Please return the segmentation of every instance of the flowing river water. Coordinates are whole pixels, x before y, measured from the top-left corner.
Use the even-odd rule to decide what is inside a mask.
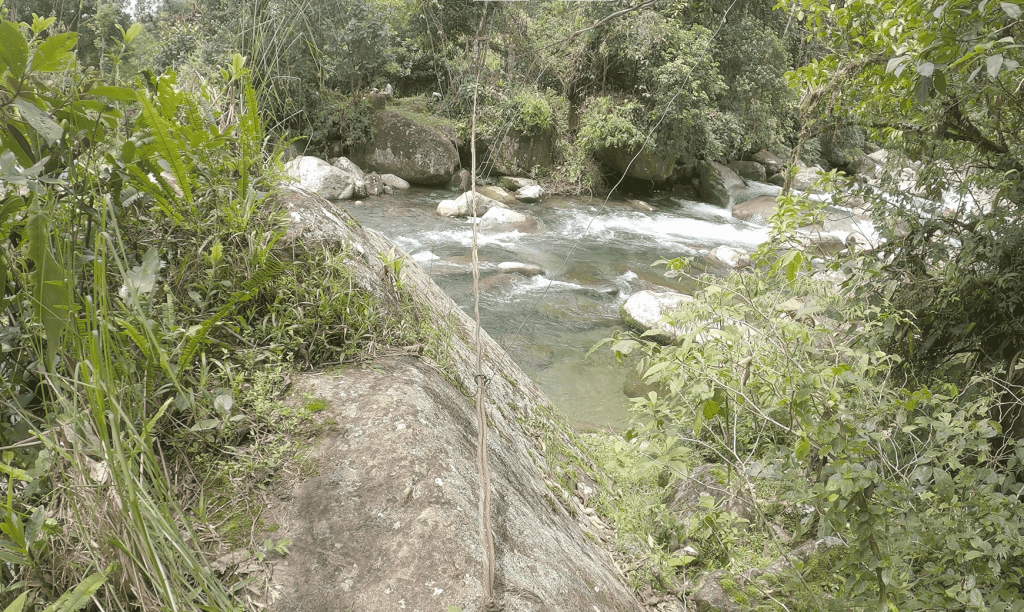
[[[513,207],[542,221],[539,233],[481,232],[478,239],[481,265],[481,317],[482,325],[539,385],[570,420],[579,427],[622,427],[629,416],[629,402],[623,390],[629,368],[618,365],[609,351],[599,350],[586,357],[590,347],[624,327],[618,309],[633,292],[664,287],[687,290],[676,281],[663,276],[663,268],[650,265],[660,259],[696,255],[722,244],[752,252],[767,237],[766,229],[733,218],[726,209],[684,199],[666,197],[647,200],[658,208],[653,212],[636,211],[621,201],[603,204],[603,199],[551,197],[538,204],[521,204]],[[472,316],[473,303],[470,248],[473,228],[468,220],[442,217],[434,212],[439,201],[455,197],[450,191],[415,188],[389,196],[340,203],[362,224],[383,233],[420,264],[454,301]],[[502,262],[519,262],[540,265],[546,272],[542,277],[503,273],[496,265]]]

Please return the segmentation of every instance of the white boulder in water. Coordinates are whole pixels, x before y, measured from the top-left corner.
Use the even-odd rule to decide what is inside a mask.
[[[658,342],[666,344],[671,342],[686,330],[662,319],[668,315],[680,309],[684,304],[695,301],[692,296],[670,291],[657,292],[653,291],[641,291],[629,297],[620,308],[620,315],[624,322],[640,334],[655,329],[655,333],[648,337]]]
[[[508,273],[516,273],[525,276],[530,276],[543,275],[545,272],[544,268],[535,264],[529,264],[518,262],[502,262],[497,266],[500,271]]]
[[[535,233],[538,229],[538,225],[537,220],[524,214],[506,208],[498,207],[491,207],[480,219],[479,226],[481,230],[498,231],[518,231],[526,233]]]
[[[724,245],[720,245],[708,253],[704,258],[709,264],[728,269],[735,270],[741,268],[750,266],[750,258],[748,254],[728,246]]]
[[[331,165],[347,173],[352,175],[361,180],[365,180],[365,173],[352,161],[345,157],[337,157],[330,160]]]
[[[516,199],[523,202],[530,203],[538,202],[542,198],[544,193],[542,188],[537,185],[529,185],[523,187],[516,191],[515,196]]]
[[[444,200],[438,205],[437,212],[439,215],[451,217],[463,217],[472,215],[472,192],[467,191],[454,200]],[[493,208],[508,208],[502,203],[477,193],[476,198],[477,216],[481,215]]]
[[[356,180],[353,175],[338,168],[321,159],[311,156],[300,156],[286,163],[285,170],[287,174],[298,182],[304,189],[317,194],[327,199],[348,199],[354,194],[356,186]]]
[[[393,174],[387,173],[380,176],[380,177],[384,185],[399,190],[406,190],[410,188],[410,183],[399,177]]]

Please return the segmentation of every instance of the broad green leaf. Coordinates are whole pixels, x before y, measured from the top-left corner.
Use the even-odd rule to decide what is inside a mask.
[[[26,471],[4,463],[0,463],[0,473],[5,474],[12,479],[20,480],[26,482],[30,482],[34,480]]]
[[[924,77],[931,77],[934,71],[935,66],[933,62],[923,62],[917,66],[917,70],[918,74]]]
[[[42,528],[45,518],[45,511],[42,506],[38,506],[34,510],[25,526],[25,535],[26,547],[30,546],[37,540]]]
[[[136,151],[136,146],[134,142],[128,139],[122,146],[121,155],[121,161],[126,164],[130,164],[134,160]]]
[[[54,16],[43,18],[32,12],[32,19],[31,28],[34,35],[38,35],[47,29],[56,21],[56,17]]]
[[[988,57],[986,60],[986,68],[990,77],[995,78],[997,77],[1003,63],[1003,54],[996,54]]]
[[[808,457],[810,450],[810,440],[806,437],[802,436],[797,442],[794,450],[797,460],[804,461]]]
[[[221,421],[218,419],[204,419],[194,424],[190,429],[197,432],[212,429],[220,425]]]
[[[138,97],[135,91],[131,89],[122,87],[110,86],[103,85],[94,87],[87,91],[85,95],[101,97],[106,98],[111,100],[133,102],[137,101]]]
[[[50,246],[52,232],[49,215],[35,202],[28,212],[25,235],[28,242],[28,258],[33,262],[34,270],[29,276],[31,285],[34,320],[43,324],[46,339],[47,355],[47,364],[52,365],[65,327],[70,314],[70,304],[64,270],[55,258]]]
[[[69,67],[74,59],[74,55],[71,51],[75,47],[77,40],[77,32],[66,32],[52,35],[42,42],[34,53],[31,64],[32,70],[40,72],[52,72],[61,71]]]
[[[1012,19],[1019,19],[1022,13],[1022,9],[1020,5],[1016,3],[1005,2],[1001,2],[1000,5],[1001,9]]]
[[[28,47],[27,42],[17,27],[9,21],[2,21],[0,25],[0,74],[5,66],[17,80],[24,75],[27,65],[28,55]]]
[[[14,102],[19,111],[24,122],[33,128],[48,144],[53,145],[58,142],[63,134],[63,129],[45,112],[30,101],[23,98],[17,98]]]
[[[0,311],[2,311],[6,308],[7,302],[6,296],[8,272],[7,266],[3,257],[0,257]]]
[[[138,35],[142,30],[142,24],[137,22],[131,25],[123,35],[124,42],[126,45],[131,43]]]
[[[4,612],[22,612],[26,601],[27,600],[28,592],[23,592],[20,596],[13,601],[7,608],[5,608]]]
[[[134,297],[151,293],[155,287],[158,273],[161,264],[158,253],[157,248],[149,248],[145,254],[141,265],[134,268],[126,273],[125,283],[128,288],[129,295]]]

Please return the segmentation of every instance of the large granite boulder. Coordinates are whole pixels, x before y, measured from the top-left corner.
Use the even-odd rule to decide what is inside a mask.
[[[492,207],[480,218],[479,228],[484,231],[500,232],[511,231],[518,231],[522,233],[535,233],[539,231],[540,227],[537,219],[510,209],[498,207]]]
[[[554,157],[554,130],[549,128],[533,135],[523,135],[509,131],[497,142],[488,143],[488,150],[492,173],[506,175],[532,174],[534,167],[548,168],[553,165]]]
[[[752,160],[764,166],[768,175],[776,174],[784,171],[786,164],[785,160],[779,156],[767,150],[761,150],[751,156]]]
[[[515,192],[524,187],[538,185],[537,181],[529,178],[508,176],[503,176],[498,179],[498,185],[503,188],[511,192]]]
[[[731,215],[735,218],[759,225],[765,226],[777,209],[778,205],[775,197],[767,196],[762,196],[734,205]]]
[[[706,202],[725,208],[731,205],[735,197],[745,186],[745,181],[729,167],[713,162],[703,162],[698,166],[699,178],[699,194]]]
[[[765,166],[755,161],[733,161],[727,165],[731,169],[741,177],[748,180],[763,182],[767,181],[767,175]]]
[[[297,240],[335,246],[351,255],[347,263],[355,285],[378,295],[382,307],[401,308],[405,298],[423,308],[417,316],[439,329],[444,361],[443,374],[421,347],[409,347],[406,357],[393,357],[370,368],[349,367],[325,373],[293,375],[288,403],[299,409],[316,400],[325,433],[303,456],[303,469],[278,484],[260,518],[274,527],[273,539],[290,539],[289,555],[274,559],[267,590],[277,596],[267,603],[271,611],[331,612],[345,610],[479,610],[483,606],[481,528],[479,515],[480,481],[476,464],[477,419],[473,399],[463,393],[475,388],[474,322],[442,292],[415,260],[405,258],[401,269],[402,293],[394,291],[394,270],[384,262],[395,246],[380,234],[362,227],[338,206],[299,190],[287,190],[277,199],[291,223],[281,244],[284,251]],[[544,432],[547,448],[559,443],[565,457],[579,454],[565,427],[552,420],[548,399],[484,330],[480,335],[487,386],[488,451],[493,495],[492,519],[496,560],[495,594],[499,604],[508,611],[642,612],[576,497],[563,492],[560,476],[545,462],[542,438],[536,432]]]
[[[324,160],[311,156],[301,156],[291,160],[285,164],[284,169],[288,176],[294,179],[302,188],[328,199],[347,199],[353,196],[356,186],[356,180],[352,174],[334,166]]]
[[[544,190],[538,185],[527,185],[517,190],[514,195],[515,199],[527,203],[535,203],[541,200],[544,195]]]
[[[477,185],[477,193],[493,200],[501,202],[507,205],[513,205],[517,202],[514,196],[504,189],[502,187],[490,185]]]
[[[649,147],[642,150],[637,156],[637,150],[616,147],[602,149],[598,153],[598,158],[607,166],[619,173],[624,173],[631,178],[661,182],[670,178],[673,174],[676,157],[656,152]]]
[[[428,185],[447,185],[459,164],[458,151],[450,138],[442,133],[396,113],[384,111],[374,114],[374,134],[372,142],[360,147],[353,156],[362,168],[376,171],[381,174],[394,174],[413,184]]]
[[[736,270],[751,266],[750,254],[733,248],[726,245],[719,245],[710,251],[705,257],[705,262],[714,267],[724,270]]]

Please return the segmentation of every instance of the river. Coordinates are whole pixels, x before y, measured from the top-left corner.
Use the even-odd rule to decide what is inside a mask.
[[[661,286],[686,290],[678,281],[664,277],[662,268],[651,266],[656,260],[695,255],[723,244],[750,252],[766,239],[766,229],[733,218],[727,210],[695,201],[666,197],[646,200],[657,207],[656,212],[639,212],[621,201],[604,204],[602,199],[551,197],[538,204],[522,204],[514,207],[542,221],[542,231],[531,235],[517,232],[480,233],[481,288],[481,318],[484,329],[497,340],[577,427],[622,427],[628,418],[629,401],[623,390],[628,368],[619,366],[607,350],[585,357],[592,345],[624,328],[618,313],[619,307],[632,293]],[[455,197],[450,191],[415,188],[389,196],[341,203],[359,222],[384,234],[421,265],[458,305],[472,315],[473,306],[470,247],[473,228],[468,220],[442,217],[434,212],[439,201]],[[540,265],[546,275],[530,277],[500,272],[497,263],[516,262]]]

